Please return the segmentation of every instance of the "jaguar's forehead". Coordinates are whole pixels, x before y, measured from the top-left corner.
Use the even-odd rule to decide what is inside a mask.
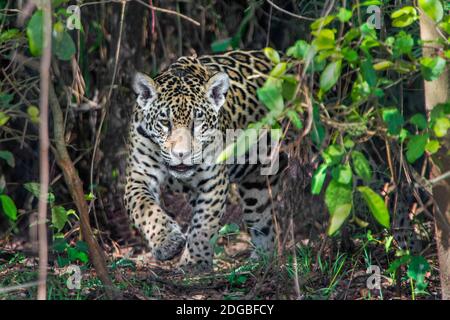
[[[172,64],[163,72],[157,76],[156,76],[154,80],[159,88],[160,94],[164,95],[181,94],[186,95],[195,94],[199,94],[204,85],[211,76],[205,66],[201,64],[198,59],[190,57],[182,57]]]
[[[157,104],[158,108],[169,108],[174,120],[178,125],[185,126],[190,120],[193,108],[205,106],[206,102],[205,89],[205,85],[211,76],[206,68],[195,58],[187,57],[183,57],[179,59],[163,72],[154,78],[157,88],[158,93]]]

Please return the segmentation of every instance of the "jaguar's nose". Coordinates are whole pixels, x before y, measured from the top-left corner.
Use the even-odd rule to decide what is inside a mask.
[[[173,150],[172,148],[172,155],[181,161],[182,161],[187,158],[190,154],[190,150],[179,150],[174,148]]]
[[[171,139],[171,152],[173,157],[181,161],[181,162],[190,156],[191,152],[191,138],[190,134],[188,130],[184,128],[180,128],[175,130],[172,134]]]

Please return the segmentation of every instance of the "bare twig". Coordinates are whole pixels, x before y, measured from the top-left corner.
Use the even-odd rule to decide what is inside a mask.
[[[40,122],[39,129],[40,151],[39,165],[40,169],[40,193],[38,209],[38,228],[39,250],[39,283],[37,296],[38,300],[45,300],[47,295],[46,290],[48,255],[47,230],[46,222],[47,218],[47,199],[49,179],[49,157],[48,153],[49,149],[48,118],[49,81],[49,74],[51,59],[51,33],[52,29],[51,2],[45,1],[41,1],[44,21],[43,26],[44,46],[40,66]]]
[[[134,0],[137,2],[146,7],[155,11],[161,12],[174,15],[178,17],[182,18],[192,23],[197,26],[200,26],[200,23],[193,19],[176,11],[171,10],[157,7],[148,4],[140,0]],[[129,1],[131,0],[127,0]]]
[[[313,18],[307,17],[296,14],[293,13],[282,8],[275,4],[270,0],[266,0],[270,5],[279,11],[284,13],[290,16],[300,19],[310,21],[314,21],[317,19]]]
[[[94,169],[94,165],[96,157],[97,150],[100,142],[100,137],[103,125],[108,111],[108,107],[110,104],[113,89],[116,78],[118,67],[118,63],[120,52],[122,35],[124,23],[125,11],[127,1],[123,1],[122,4],[120,23],[119,32],[116,51],[115,54],[115,63],[111,83],[106,101],[108,102],[103,110],[102,108],[102,113],[100,122],[98,130],[96,135],[91,163],[90,170],[90,185],[93,186],[94,184],[93,178]]]

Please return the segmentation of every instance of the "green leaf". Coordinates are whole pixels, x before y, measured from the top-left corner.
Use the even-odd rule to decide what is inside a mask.
[[[285,100],[289,101],[295,98],[295,95],[297,90],[298,82],[295,77],[296,76],[289,75],[285,75],[281,78],[283,79],[282,86],[282,96]]]
[[[355,146],[355,142],[353,141],[351,137],[347,136],[344,139],[344,147],[347,149],[351,149]]]
[[[272,70],[271,69],[270,76],[275,77],[279,77],[283,75],[286,71],[287,67],[287,63],[283,62],[279,62],[281,63],[276,64],[274,68]]]
[[[31,193],[37,198],[41,197],[40,196],[40,184],[38,183],[33,182],[29,182],[24,184],[24,188]],[[55,201],[55,197],[54,194],[50,193],[48,195],[48,201],[49,203],[53,203]]]
[[[408,141],[407,146],[406,159],[407,157],[408,162],[413,163],[423,155],[429,138],[428,134],[419,134],[421,135],[416,135],[414,136]]]
[[[298,114],[295,110],[289,109],[287,112],[287,116],[289,119],[297,129],[302,129],[303,127],[302,121],[301,120]]]
[[[329,146],[322,152],[322,156],[324,160],[324,162],[328,165],[334,165],[340,163],[344,155],[345,151],[342,147],[342,146],[335,144],[333,144]]]
[[[342,53],[344,57],[344,59],[351,63],[357,62],[358,58],[358,53],[354,50],[347,47],[346,47],[342,49]]]
[[[422,114],[420,114],[418,113],[411,117],[410,122],[412,124],[418,127],[418,129],[423,130],[427,128],[427,121],[426,117]]]
[[[426,289],[427,285],[425,278],[428,271],[430,271],[430,266],[426,259],[422,256],[412,256],[410,261],[408,265],[407,275],[411,278],[416,282],[416,292],[422,292]]]
[[[334,234],[341,226],[350,214],[352,206],[352,189],[350,186],[341,184],[332,179],[326,190],[325,195],[325,202],[330,213],[330,220],[328,229],[327,233],[330,235]]]
[[[53,251],[55,251],[57,253],[63,253],[68,246],[68,245],[65,239],[63,238],[56,238],[53,243]]]
[[[342,184],[348,185],[352,183],[352,180],[353,174],[349,164],[338,164],[332,171],[332,175],[334,180]]]
[[[229,224],[225,224],[219,231],[219,235],[223,236],[232,234],[236,234],[240,232],[239,226],[237,224],[233,223]]]
[[[26,32],[28,39],[29,47],[30,51],[33,56],[39,56],[42,54],[43,46],[43,14],[42,10],[37,10],[33,15],[29,21],[27,27]]]
[[[1,195],[0,196],[0,203],[1,201],[3,211],[6,216],[7,217],[12,221],[16,221],[17,219],[17,210],[16,206],[14,202],[8,195],[3,194]]]
[[[316,146],[320,146],[323,142],[325,137],[325,128],[320,119],[320,113],[319,108],[317,104],[313,104],[313,126],[311,134],[311,138],[314,143]]]
[[[61,206],[53,206],[52,209],[52,224],[57,230],[57,232],[60,232],[64,227],[68,220],[68,217],[67,212],[65,208]]]
[[[446,63],[445,59],[442,58],[438,56],[434,57],[423,57],[420,59],[421,71],[423,78],[428,81],[432,81],[438,79],[442,73],[445,69]]]
[[[338,14],[337,13],[337,18],[342,22],[346,22],[350,20],[352,16],[352,11],[345,8],[340,8]]]
[[[330,218],[329,224],[327,232],[328,235],[331,236],[338,230],[339,230],[342,225],[351,213],[352,205],[350,204],[342,204],[344,205],[340,205],[336,208],[334,213]]]
[[[315,31],[311,33],[315,36],[315,38],[312,43],[314,46],[318,51],[328,49],[334,49],[335,45],[335,34],[332,30],[328,29],[322,29],[319,31]]]
[[[6,162],[9,166],[14,168],[15,166],[15,160],[13,154],[10,152],[5,150],[1,150],[0,153],[0,158],[6,161]]]
[[[388,133],[392,135],[398,135],[400,132],[404,123],[404,121],[403,117],[400,113],[400,111],[396,108],[385,108],[383,109],[382,110],[382,117],[384,121],[388,126]]]
[[[397,10],[391,14],[392,24],[395,28],[396,27],[402,28],[408,26],[418,19],[418,17],[417,12],[415,8],[411,6],[406,6],[402,8]]]
[[[395,39],[393,50],[393,56],[394,58],[398,58],[402,56],[404,54],[411,54],[414,43],[413,37],[409,34],[403,31],[399,32]]]
[[[271,82],[267,82],[262,88],[257,89],[257,94],[258,98],[269,110],[274,112],[274,115],[279,115],[283,111],[284,107],[284,102],[282,94],[282,90],[281,86],[276,85]]]
[[[328,166],[325,164],[321,164],[315,172],[312,178],[311,188],[311,192],[313,195],[317,195],[321,192],[326,176]]]
[[[438,24],[439,28],[440,28],[448,34],[450,35],[450,15],[446,15],[443,20]],[[445,54],[447,58],[450,58],[450,50],[447,50]]]
[[[334,180],[331,180],[325,192],[325,202],[330,213],[330,215],[333,215],[338,207],[342,205],[352,204],[352,191],[353,193],[352,187],[348,185],[342,184]]]
[[[396,271],[400,266],[405,265],[409,263],[411,259],[411,257],[408,253],[407,255],[404,255],[399,258],[395,260],[390,264],[388,269],[387,271],[388,273],[392,273]]]
[[[419,0],[418,3],[420,8],[432,19],[436,22],[437,22],[441,21],[444,15],[444,10],[442,5],[440,1],[438,0]]]
[[[302,40],[299,40],[295,42],[294,46],[290,47],[286,52],[287,56],[291,56],[297,59],[304,59],[310,47],[310,46],[306,41]]]
[[[352,151],[351,156],[354,170],[357,175],[362,178],[364,182],[369,183],[371,182],[372,178],[372,170],[371,166],[369,162],[362,152],[358,151],[354,150],[356,151]]]
[[[316,30],[321,29],[331,23],[335,18],[335,16],[331,15],[327,15],[327,16],[316,19],[310,26],[311,30]]]
[[[76,249],[80,251],[81,252],[83,252],[88,253],[88,246],[86,242],[84,241],[77,241],[76,244]]]
[[[361,62],[361,70],[364,80],[368,83],[370,87],[372,87],[376,86],[377,80],[376,72],[375,71],[373,67],[372,61],[368,59],[366,59]]]
[[[387,60],[383,60],[373,65],[373,69],[377,71],[381,71],[386,70],[392,67],[395,64],[392,62]]]
[[[5,112],[1,112],[0,110],[0,127],[3,126],[9,121],[10,117],[11,116],[8,116]]]
[[[81,252],[79,251],[75,248],[70,247],[67,249],[68,259],[72,262],[74,262],[78,260],[82,262],[83,263],[87,263],[89,259],[88,260],[88,256],[85,252]]]
[[[18,38],[21,35],[19,30],[14,28],[13,28],[6,30],[0,34],[0,44],[1,44],[7,41]]]
[[[57,263],[59,268],[62,268],[70,264],[71,261],[66,257],[58,256],[57,259]]]
[[[386,228],[389,228],[390,224],[390,218],[388,210],[381,196],[379,195],[369,187],[365,186],[361,186],[356,189],[361,193],[371,212],[374,217],[377,221],[379,223]]]
[[[70,60],[73,55],[75,54],[76,50],[75,45],[71,37],[67,31],[63,31],[60,37],[55,36],[53,39],[54,41],[52,42],[53,46],[53,51],[58,58],[65,61]]]
[[[35,123],[39,123],[39,117],[40,113],[39,108],[33,105],[29,105],[27,109],[27,113],[30,118],[31,122]]]
[[[213,53],[217,53],[224,52],[228,50],[232,49],[231,44],[231,42],[232,38],[225,38],[227,39],[218,40],[211,43],[211,49]]]
[[[425,148],[428,152],[432,154],[436,153],[439,149],[440,148],[440,144],[439,141],[435,140],[431,140],[426,144]]]
[[[446,117],[437,118],[433,126],[433,130],[436,136],[436,137],[440,138],[445,136],[446,135],[448,130],[450,127],[450,120]]]
[[[324,71],[322,73],[320,79],[320,89],[324,92],[326,92],[330,90],[337,82],[341,73],[342,61],[343,60],[338,60],[328,64]]]
[[[268,47],[267,47],[263,49],[263,51],[267,58],[275,64],[281,63],[280,62],[280,57],[278,52],[272,48]]]

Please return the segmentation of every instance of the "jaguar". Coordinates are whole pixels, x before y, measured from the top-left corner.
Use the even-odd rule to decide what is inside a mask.
[[[253,255],[272,251],[275,240],[272,207],[274,198],[278,191],[279,177],[284,165],[281,156],[277,174],[261,174],[262,163],[218,162],[211,158],[211,150],[215,150],[217,138],[224,138],[228,130],[244,129],[264,118],[269,110],[257,99],[257,89],[263,85],[265,76],[273,68],[272,63],[261,50],[249,51],[235,51],[214,55],[182,57],[154,78],[138,72],[134,77],[132,86],[138,98],[132,116],[129,134],[129,147],[124,202],[132,222],[140,231],[153,256],[159,260],[169,260],[179,255],[179,267],[206,270],[212,268],[213,254],[212,237],[219,231],[221,218],[226,208],[227,198],[231,184],[236,184],[242,204],[243,219],[249,231],[254,247]],[[173,216],[164,211],[161,201],[162,190],[187,194],[193,207],[193,216],[187,231],[183,233]],[[205,160],[209,154],[210,161]]]

